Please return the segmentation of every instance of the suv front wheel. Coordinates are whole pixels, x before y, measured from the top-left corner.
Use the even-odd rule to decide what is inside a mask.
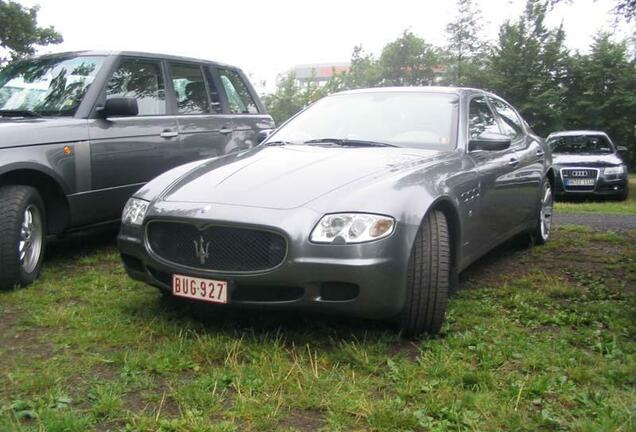
[[[39,275],[42,265],[46,239],[46,219],[44,203],[39,193],[35,188],[28,186],[11,186],[0,187],[0,289],[10,289],[18,286],[25,286],[33,282]]]

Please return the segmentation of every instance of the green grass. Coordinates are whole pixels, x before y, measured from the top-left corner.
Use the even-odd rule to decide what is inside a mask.
[[[451,300],[447,321],[440,336],[413,342],[400,339],[389,325],[293,314],[210,312],[216,318],[203,321],[195,317],[202,313],[163,299],[155,289],[127,279],[112,244],[89,249],[61,250],[48,262],[43,278],[31,287],[0,294],[0,431],[181,431],[360,430],[449,431],[526,430],[627,431],[636,429],[636,273],[635,236],[597,233],[571,225],[555,232],[554,240],[546,246],[527,250],[505,247],[471,268],[463,277],[463,290]]]
[[[636,215],[636,175],[631,174],[629,181],[630,192],[627,200],[623,201],[598,200],[580,201],[560,201],[555,204],[555,212],[560,213],[599,213]]]

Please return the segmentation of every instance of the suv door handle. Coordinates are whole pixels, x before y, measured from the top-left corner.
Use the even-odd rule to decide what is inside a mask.
[[[160,137],[165,138],[171,138],[176,137],[179,135],[178,131],[171,130],[169,129],[165,129],[160,133]]]
[[[519,164],[519,160],[518,159],[513,157],[513,158],[510,159],[509,164],[510,166],[515,167]]]
[[[543,150],[539,149],[540,150],[537,150],[536,154],[539,158],[540,157],[544,156],[545,152]]]

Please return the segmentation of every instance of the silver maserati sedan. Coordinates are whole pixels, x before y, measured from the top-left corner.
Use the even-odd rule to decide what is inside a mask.
[[[405,335],[439,332],[444,319],[449,293],[456,288],[459,273],[483,254],[512,236],[526,234],[542,245],[550,236],[554,180],[550,151],[510,104],[495,95],[477,89],[424,87],[418,88],[383,88],[349,91],[327,96],[297,114],[257,146],[249,150],[180,166],[155,178],[132,196],[124,210],[118,243],[126,270],[132,278],[154,285],[167,294],[225,306],[307,310],[395,321]]]

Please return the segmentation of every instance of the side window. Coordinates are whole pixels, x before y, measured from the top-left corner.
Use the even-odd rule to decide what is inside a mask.
[[[177,101],[177,109],[180,114],[199,114],[213,112],[217,113],[221,111],[221,106],[218,98],[218,94],[212,87],[209,95],[200,65],[187,64],[170,63],[171,78]]]
[[[514,140],[523,136],[524,131],[521,120],[516,113],[513,108],[499,99],[489,98],[492,105],[500,117],[502,121],[503,133],[509,136]]]
[[[470,100],[469,111],[469,132],[470,138],[476,138],[485,132],[490,132],[501,133],[494,116],[484,97],[477,97]]]
[[[165,89],[161,65],[156,61],[140,59],[124,59],[120,64],[108,83],[106,89],[106,98],[119,97],[131,97],[137,100],[139,111],[139,115],[159,115],[166,114],[166,106]]]
[[[226,93],[231,113],[240,114],[238,113],[253,114],[258,114],[258,109],[246,85],[239,74],[235,71],[226,69],[218,69],[219,77]]]

